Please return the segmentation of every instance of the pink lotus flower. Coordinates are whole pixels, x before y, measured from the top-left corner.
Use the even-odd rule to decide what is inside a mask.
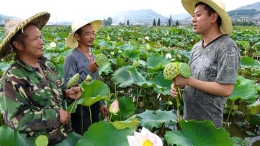
[[[134,130],[134,136],[127,136],[128,141],[129,145],[130,146],[163,146],[162,139],[161,141],[160,137],[153,133],[152,133],[144,127],[142,127],[141,133],[135,132]]]
[[[117,115],[117,114],[119,110],[119,106],[117,98],[110,106],[109,109],[110,113],[115,114],[113,115]]]

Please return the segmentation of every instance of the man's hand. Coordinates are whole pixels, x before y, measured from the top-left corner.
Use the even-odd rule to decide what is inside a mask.
[[[107,105],[102,105],[100,108],[101,112],[103,116],[107,115],[108,112]]]
[[[98,70],[98,66],[95,61],[94,61],[90,62],[90,63],[88,67],[88,71],[89,70],[93,73],[94,73]]]
[[[60,116],[60,123],[63,125],[69,124],[67,123],[69,122],[71,117],[69,113],[65,110],[59,110]]]
[[[80,87],[73,87],[65,91],[66,97],[68,98],[75,99],[79,99],[80,98],[82,94],[82,90],[84,90]]]
[[[188,83],[189,78],[185,78],[181,75],[180,74],[176,76],[173,80],[173,84],[174,84],[178,86],[180,87],[178,88],[182,88],[181,89],[185,87]]]
[[[174,83],[172,83],[171,86],[171,93],[173,97],[177,97],[178,93],[175,87]]]

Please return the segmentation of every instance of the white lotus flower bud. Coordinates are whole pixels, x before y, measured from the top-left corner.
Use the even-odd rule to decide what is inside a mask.
[[[149,40],[149,37],[147,36],[144,38],[147,40]]]
[[[51,48],[55,48],[56,47],[56,43],[55,42],[51,42],[50,45]]]
[[[166,54],[166,58],[167,58],[171,59],[172,57],[170,53],[168,53]]]

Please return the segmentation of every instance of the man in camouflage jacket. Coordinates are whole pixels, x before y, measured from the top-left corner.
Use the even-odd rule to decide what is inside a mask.
[[[68,124],[70,120],[70,114],[65,110],[66,106],[64,98],[79,99],[81,95],[79,87],[74,87],[70,89],[66,90],[63,88],[63,84],[55,66],[44,57],[43,45],[44,43],[41,37],[40,29],[45,25],[50,16],[50,14],[46,12],[36,14],[36,15],[24,21],[20,20],[7,20],[5,23],[6,30],[12,32],[7,34],[6,38],[0,46],[0,59],[3,58],[8,49],[13,49],[15,53],[14,63],[7,69],[1,78],[0,83],[0,105],[5,124],[13,129],[25,134],[29,137],[33,136],[46,135],[49,141],[49,145],[54,145],[61,142],[67,135],[71,129]],[[8,54],[12,54],[10,50]]]

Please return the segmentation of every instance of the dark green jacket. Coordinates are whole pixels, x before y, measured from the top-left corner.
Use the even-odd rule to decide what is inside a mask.
[[[47,61],[46,57],[42,57],[38,60],[42,68],[46,78],[42,76],[37,68],[30,66],[19,59],[16,58],[15,62],[11,66],[5,73],[2,77],[0,84],[0,103],[2,108],[2,112],[6,125],[22,133],[26,133],[28,137],[29,136],[37,136],[43,134],[49,136],[49,143],[56,143],[62,141],[67,135],[67,129],[61,128],[60,120],[59,109],[65,109],[66,106],[63,98],[65,97],[63,94],[63,84],[56,68],[52,63]]]

